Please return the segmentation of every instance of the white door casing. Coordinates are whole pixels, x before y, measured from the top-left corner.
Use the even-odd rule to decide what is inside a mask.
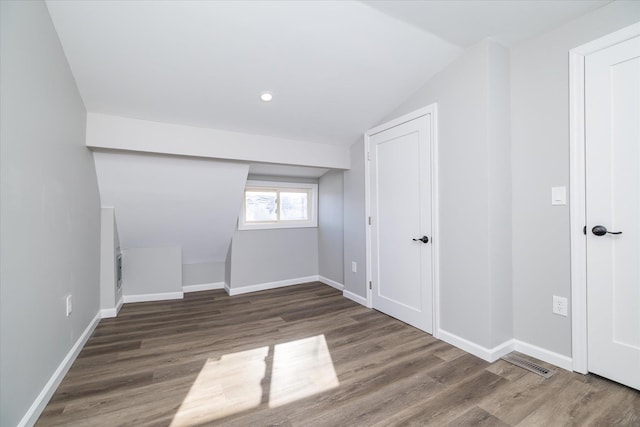
[[[640,390],[640,36],[591,54],[585,58],[586,205],[588,370]]]
[[[435,104],[372,130],[366,134],[366,148],[368,155],[367,188],[368,204],[367,214],[372,218],[367,234],[368,240],[368,279],[372,285],[368,295],[370,306],[430,333],[435,332],[434,285],[437,274],[437,247],[433,243],[436,220],[434,199],[435,177],[433,165],[435,161]],[[418,240],[424,236],[430,238],[428,243]]]

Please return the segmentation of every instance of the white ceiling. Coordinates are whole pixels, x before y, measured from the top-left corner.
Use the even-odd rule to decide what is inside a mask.
[[[385,116],[470,45],[490,36],[506,44],[511,45],[606,4],[610,0],[454,1],[119,1],[48,0],[47,5],[88,111],[141,119],[228,130],[314,142],[348,146]],[[274,101],[266,105],[258,99],[262,91],[273,91]]]
[[[48,1],[47,5],[88,111],[129,117],[283,137],[291,139],[348,146],[369,127],[373,125],[461,52],[460,48],[358,2],[345,1]],[[266,90],[274,92],[274,100],[269,105],[259,101],[259,94]]]
[[[383,0],[364,0],[362,3],[438,36],[460,47],[468,47],[485,38],[490,37],[506,46],[513,46],[527,39],[551,29],[607,4],[613,0],[495,0],[481,1],[467,0],[423,1]]]

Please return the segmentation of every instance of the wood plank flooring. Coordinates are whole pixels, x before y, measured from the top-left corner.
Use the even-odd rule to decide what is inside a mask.
[[[341,293],[320,283],[312,283],[229,298],[223,290],[186,294],[184,300],[130,304],[125,305],[117,318],[102,320],[37,422],[37,426],[191,426],[210,425],[243,426],[391,426],[399,425],[496,426],[640,426],[640,393],[597,376],[576,374],[561,370],[548,380],[502,361],[488,363],[383,314],[368,309],[342,297]]]

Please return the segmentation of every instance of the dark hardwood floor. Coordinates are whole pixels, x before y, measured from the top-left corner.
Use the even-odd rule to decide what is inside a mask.
[[[342,297],[341,293],[320,283],[314,283],[231,297],[221,290],[186,294],[184,300],[130,304],[125,305],[117,318],[102,320],[43,413],[36,425],[93,426],[184,426],[207,425],[251,426],[389,426],[393,425],[580,426],[640,426],[640,392],[592,375],[574,374],[560,369],[548,380],[500,360],[492,365],[381,313],[370,310]]]

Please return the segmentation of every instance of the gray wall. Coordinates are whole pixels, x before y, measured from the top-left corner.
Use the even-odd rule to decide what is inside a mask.
[[[496,43],[488,43],[488,105],[487,112],[488,132],[487,136],[488,152],[488,224],[489,230],[488,243],[489,281],[490,287],[491,327],[490,348],[513,338],[512,243],[512,231],[511,208],[512,203],[511,184],[510,93],[510,58],[508,49]]]
[[[119,241],[114,208],[101,208],[101,227],[100,250],[100,309],[106,309],[115,308],[122,295],[122,288],[117,288],[117,256],[119,249]]]
[[[227,255],[225,261],[224,275],[224,279],[225,287],[229,287],[231,283],[231,262],[232,250],[233,242],[231,242],[228,249]]]
[[[557,29],[512,49],[511,58],[512,149],[513,191],[513,273],[514,295],[514,335],[518,339],[567,356],[571,356],[571,332],[570,317],[554,316],[551,311],[552,295],[570,297],[570,251],[569,206],[550,206],[551,186],[569,186],[569,95],[568,50],[640,20],[640,2],[623,2],[617,1]]]
[[[344,223],[344,290],[365,298],[367,294],[366,287],[366,240],[365,217],[365,179],[364,140],[362,139],[353,144],[350,149],[351,169],[345,171],[343,176],[344,184]],[[351,266],[355,260],[357,267],[357,273],[352,273]]]
[[[236,288],[304,277],[318,275],[318,228],[284,228],[276,229],[235,231],[227,261],[227,267],[225,273],[225,282],[232,288]],[[259,180],[283,182],[295,182],[318,183],[317,179],[307,178],[254,175],[249,175],[248,180]]]
[[[230,287],[235,288],[311,276],[318,274],[318,228],[291,228],[289,229],[276,229],[241,231],[236,231],[233,239],[231,259]]]
[[[130,248],[123,250],[123,292],[125,296],[177,292],[182,292],[182,249],[178,247],[163,247],[161,248]]]
[[[0,4],[0,170],[1,262],[0,275],[0,426],[14,426],[20,421],[61,362],[99,311],[99,274],[100,204],[95,170],[91,154],[84,144],[86,113],[44,2],[5,2]],[[68,293],[73,295],[73,311],[68,318],[65,313],[65,297]]]
[[[438,237],[440,244],[440,329],[490,349],[512,337],[512,304],[510,259],[511,251],[509,123],[508,51],[494,42],[484,41],[466,50],[464,54],[433,78],[384,121],[389,120],[433,103],[438,102],[439,150],[439,202],[440,232]]]
[[[318,255],[319,275],[344,285],[344,259],[343,240],[344,236],[343,221],[343,171],[329,171],[322,176],[319,181]]]
[[[217,283],[224,282],[225,278],[225,262],[206,262],[208,263],[185,264],[182,265],[182,286]]]

